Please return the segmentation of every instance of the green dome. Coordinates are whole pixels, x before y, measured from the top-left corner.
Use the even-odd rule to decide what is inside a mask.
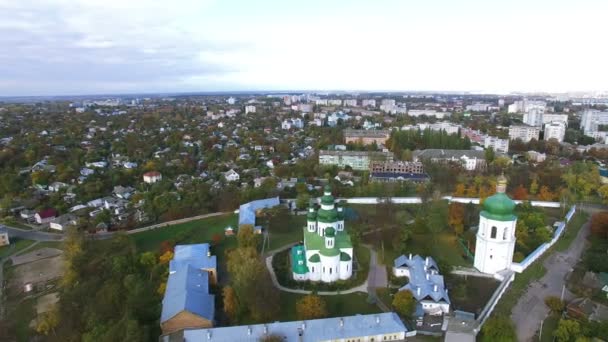
[[[317,213],[313,211],[314,212],[308,212],[307,217],[308,221],[315,221],[317,216]]]
[[[335,229],[332,227],[330,227],[325,229],[325,236],[330,237],[334,237],[335,235]]]
[[[314,263],[320,262],[320,258],[319,254],[313,254],[309,259],[308,261]]]
[[[317,214],[318,220],[321,222],[328,223],[332,223],[338,221],[338,215],[336,210],[328,210],[320,209]]]
[[[484,200],[483,206],[483,210],[481,215],[489,219],[501,221],[511,221],[515,219],[514,210],[516,205],[514,201],[508,197],[505,193],[500,192]]]
[[[321,197],[321,203],[325,205],[333,205],[335,203],[334,200],[333,196],[329,195],[325,195]]]
[[[342,252],[340,254],[340,261],[350,261],[351,259],[350,255],[346,254],[348,253]]]

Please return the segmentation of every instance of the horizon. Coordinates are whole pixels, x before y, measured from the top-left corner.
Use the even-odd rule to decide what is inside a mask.
[[[502,4],[468,0],[455,4],[446,0],[413,3],[388,0],[371,3],[363,1],[308,2],[265,0],[253,3],[244,1],[185,0],[169,5],[161,1],[74,1],[48,0],[41,3],[30,0],[15,2],[0,0],[0,39],[5,51],[0,57],[0,97],[33,96],[79,96],[100,94],[222,92],[281,92],[296,89],[307,92],[358,89],[370,92],[467,92],[483,94],[598,92],[608,91],[608,69],[601,66],[607,49],[601,46],[602,14],[608,11],[608,3],[592,0],[578,2],[538,0],[532,3],[520,0]]]

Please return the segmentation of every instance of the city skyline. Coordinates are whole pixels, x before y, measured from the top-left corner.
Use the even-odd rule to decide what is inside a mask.
[[[352,90],[373,91],[462,91],[482,93],[598,91],[608,90],[604,80],[608,78],[608,69],[600,67],[606,48],[600,46],[602,27],[601,14],[608,10],[608,4],[590,0],[571,5],[565,1],[512,1],[505,5],[480,1],[407,3],[392,1],[366,2],[362,1],[308,2],[181,1],[171,6],[159,1],[71,1],[53,0],[40,3],[29,1],[12,2],[0,0],[0,41],[5,48],[0,55],[0,96],[31,96],[139,93],[167,93],[225,91],[280,91],[297,89],[304,91]]]

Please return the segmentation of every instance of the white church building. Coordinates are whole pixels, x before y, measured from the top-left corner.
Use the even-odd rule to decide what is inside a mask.
[[[336,207],[330,187],[326,187],[320,201],[320,208],[316,211],[311,205],[307,218],[307,225],[303,228],[304,243],[293,247],[291,251],[291,263],[294,280],[305,281],[319,281],[327,283],[349,279],[352,275],[353,247],[349,236],[345,229],[343,207]]]
[[[505,176],[500,176],[497,183],[497,193],[484,201],[480,217],[479,227],[476,238],[476,245],[474,261],[474,267],[482,273],[495,274],[503,270],[511,268],[516,240],[515,234],[516,228],[517,218],[514,212],[516,203],[505,194],[507,182]]]

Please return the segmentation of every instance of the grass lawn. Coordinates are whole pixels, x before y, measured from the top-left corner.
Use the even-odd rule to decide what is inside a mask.
[[[474,313],[478,315],[486,304],[500,283],[492,278],[447,275],[446,277],[446,281],[452,303],[452,308],[455,310],[460,310]]]
[[[554,332],[557,328],[560,317],[559,315],[550,315],[544,320],[543,325],[542,333],[540,336],[541,338],[536,337],[536,340],[540,342],[553,342],[553,334]]]
[[[7,246],[4,246],[0,247],[0,258],[3,258],[18,252],[34,243],[34,242],[35,241],[16,238],[11,238],[10,240],[11,244]]]
[[[587,220],[588,215],[584,212],[578,212],[568,224],[565,231],[562,236],[551,249],[533,263],[523,272],[515,276],[515,279],[496,306],[494,313],[499,314],[510,315],[513,307],[524,293],[529,284],[543,277],[546,273],[546,269],[543,264],[546,259],[555,251],[562,251],[567,249],[578,233],[583,225]]]
[[[178,243],[196,243],[211,242],[213,234],[220,234],[225,241],[233,241],[236,245],[236,237],[224,237],[224,230],[227,226],[231,226],[236,229],[238,217],[236,214],[227,214],[229,215],[211,217],[207,218],[155,229],[131,235],[137,247],[140,252],[151,251],[155,252],[158,251],[162,242],[172,240]],[[224,243],[219,244],[224,246]]]
[[[287,227],[283,227],[280,231],[274,230],[271,228],[268,233],[270,242],[269,246],[266,250],[272,250],[277,249],[288,244],[295,243],[303,240],[303,229],[306,225],[306,215],[289,215],[290,221]]]
[[[381,311],[376,304],[369,304],[367,301],[368,295],[364,293],[352,293],[352,294],[329,296],[320,296],[325,300],[327,307],[329,317],[336,317],[360,314],[367,314],[380,313]],[[281,292],[281,312],[280,316],[282,321],[290,321],[297,320],[296,313],[296,301],[303,297],[304,295],[289,293],[285,292]]]

